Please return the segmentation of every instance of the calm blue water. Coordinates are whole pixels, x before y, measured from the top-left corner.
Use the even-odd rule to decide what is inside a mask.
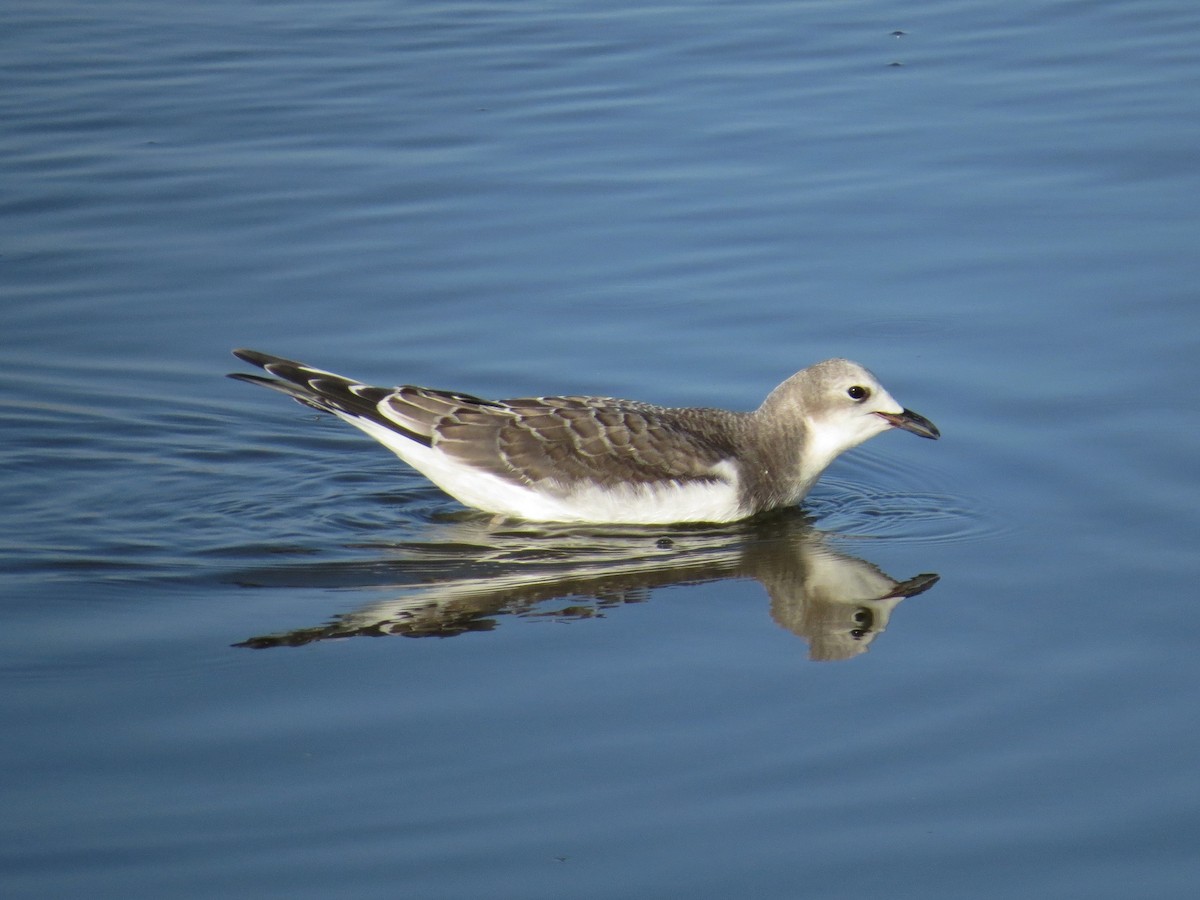
[[[69,2],[17,0],[0,9],[0,618],[0,893],[7,897],[654,897],[1187,898],[1200,880],[1195,585],[1200,424],[1190,392],[1200,368],[1200,213],[1200,8],[1193,3],[713,3]],[[498,397],[562,391],[749,409],[796,368],[838,354],[870,365],[895,396],[942,427],[940,443],[887,434],[835,464],[802,511],[727,529],[540,529],[473,516],[345,425],[225,378],[233,346],[259,347],[377,383],[416,382]]]

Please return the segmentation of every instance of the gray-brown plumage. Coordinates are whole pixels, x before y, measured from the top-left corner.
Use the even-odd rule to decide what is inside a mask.
[[[491,401],[465,394],[413,386],[374,387],[279,357],[240,349],[234,354],[275,377],[236,373],[232,377],[281,391],[312,407],[333,413],[371,434],[462,502],[496,513],[540,520],[614,522],[729,521],[769,508],[797,503],[835,455],[892,425],[929,437],[938,436],[931,423],[898,406],[867,370],[843,360],[831,360],[798,373],[775,390],[757,411],[746,413],[707,408],[669,408],[610,398],[563,396]]]

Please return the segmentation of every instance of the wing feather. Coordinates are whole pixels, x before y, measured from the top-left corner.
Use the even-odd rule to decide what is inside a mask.
[[[391,388],[374,387],[279,357],[241,349],[235,353],[280,380],[239,374],[232,377],[280,390],[307,405],[353,420],[367,420],[475,469],[561,498],[593,487],[707,483],[729,480],[744,415],[720,410],[676,409],[608,398],[570,396],[530,397],[494,402],[467,394],[408,385]]]

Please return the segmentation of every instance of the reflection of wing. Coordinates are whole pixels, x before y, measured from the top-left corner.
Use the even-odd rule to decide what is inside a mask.
[[[570,619],[601,617],[607,609],[649,599],[649,587],[639,578],[614,576],[574,581],[549,580],[541,583],[520,578],[455,581],[441,586],[416,590],[395,600],[375,604],[358,611],[336,616],[330,624],[276,635],[253,638],[234,646],[261,648],[275,646],[297,646],[320,640],[361,636],[449,637],[469,632],[493,630],[497,623],[493,617],[499,615]]]
[[[382,575],[401,593],[397,598],[337,616],[326,625],[249,639],[235,646],[258,648],[301,645],[315,641],[356,636],[447,636],[494,628],[497,616],[580,618],[596,617],[627,603],[646,601],[655,587],[738,578],[755,578],[767,588],[775,621],[809,643],[813,660],[845,659],[862,652],[886,626],[893,608],[904,598],[931,587],[937,575],[924,575],[899,584],[869,563],[832,550],[799,512],[787,512],[764,521],[719,527],[692,527],[653,531],[639,527],[588,529],[509,523],[491,525],[476,521],[455,523],[441,539],[400,549],[402,557],[382,565],[377,559],[368,564],[374,585]],[[302,569],[239,574],[238,581],[255,584],[288,582],[311,586],[316,579]],[[332,577],[328,567],[321,572],[336,585],[363,584],[362,571]]]

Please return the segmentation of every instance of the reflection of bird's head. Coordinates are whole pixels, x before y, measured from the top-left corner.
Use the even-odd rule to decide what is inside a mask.
[[[838,552],[828,546],[819,532],[809,531],[801,541],[792,541],[791,563],[785,572],[778,568],[768,577],[761,578],[771,597],[771,614],[776,623],[809,642],[811,659],[823,661],[847,659],[865,652],[869,645],[886,627],[893,608],[907,595],[897,592],[898,583],[872,564]]]

